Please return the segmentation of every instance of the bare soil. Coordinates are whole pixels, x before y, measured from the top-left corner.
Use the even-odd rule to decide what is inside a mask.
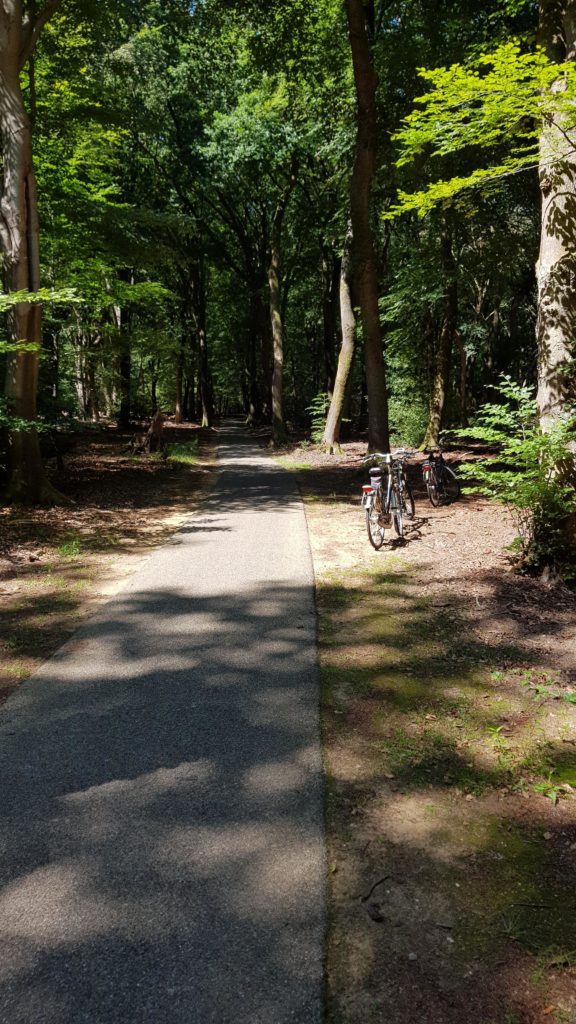
[[[49,462],[54,485],[69,499],[69,504],[51,508],[32,508],[0,505],[0,703],[44,660],[62,644],[101,600],[113,593],[151,550],[172,533],[190,512],[210,481],[211,451],[214,443],[210,434],[188,425],[166,429],[167,442],[185,446],[197,441],[199,455],[194,464],[175,463],[144,455],[137,456],[130,454],[130,436],[111,432],[81,435],[71,454],[66,455],[61,473]]]
[[[405,538],[374,552],[368,541],[359,491],[368,478],[359,461],[366,447],[350,444],[336,458],[305,447],[283,455],[282,462],[296,472],[306,504],[316,576],[323,689],[323,731],[329,782],[328,817],[331,903],[327,969],[330,1024],[531,1024],[542,1021],[576,1022],[576,600],[567,588],[514,574],[508,547],[515,537],[514,524],[501,507],[472,495],[433,510],[422,485],[420,457],[413,459],[410,474],[416,500],[416,520]],[[451,458],[456,464],[471,453],[454,451]]]

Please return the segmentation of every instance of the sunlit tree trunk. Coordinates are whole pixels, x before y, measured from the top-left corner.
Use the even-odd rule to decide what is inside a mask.
[[[370,450],[388,451],[389,446],[388,401],[383,350],[383,341],[379,312],[379,297],[377,263],[371,219],[371,191],[377,164],[377,147],[378,137],[376,95],[377,79],[368,34],[367,19],[373,23],[374,0],[346,0],[346,4],[357,101],[357,130],[356,151],[350,191],[353,238],[353,274],[360,307],[368,399],[368,437]]]
[[[574,403],[576,396],[574,361],[576,353],[576,153],[574,147],[573,132],[566,133],[560,116],[546,121],[542,132],[540,148],[540,185],[542,200],[540,253],[536,268],[538,291],[537,339],[538,345],[538,403],[541,426],[546,430]],[[555,0],[542,0],[540,7],[539,41],[551,60],[557,61],[574,60],[576,56],[576,0],[562,3]],[[552,88],[559,93],[565,87],[563,79],[559,79]]]
[[[58,6],[58,2],[46,3],[34,19],[32,10],[20,0],[0,0],[0,135],[2,147],[2,187],[0,203],[0,237],[3,259],[4,285],[8,292],[22,291],[37,292],[40,286],[39,239],[36,186],[32,155],[31,121],[25,109],[20,82],[20,72],[32,55],[42,27]],[[13,343],[26,343],[36,347],[31,351],[13,351],[7,361],[5,392],[9,412],[16,418],[33,423],[36,419],[36,401],[40,345],[42,340],[41,307],[38,303],[21,302],[13,307],[9,320],[9,336]],[[9,467],[8,497],[13,500],[33,503],[52,502],[60,497],[48,482],[41,459],[37,432],[34,427],[10,431],[8,451]]]
[[[323,436],[323,444],[328,447],[331,453],[338,449],[343,412],[346,400],[350,375],[354,354],[354,345],[356,324],[351,296],[350,279],[350,252],[351,233],[349,231],[342,260],[340,278],[340,311],[341,317],[342,339],[332,397]]]

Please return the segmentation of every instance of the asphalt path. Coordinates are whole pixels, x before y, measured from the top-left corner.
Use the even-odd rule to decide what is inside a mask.
[[[236,429],[221,436],[219,474],[210,496],[166,545],[156,551],[115,597],[0,709],[0,1023],[14,1024],[321,1024],[322,1010],[325,874],[313,577],[304,512],[292,478]]]

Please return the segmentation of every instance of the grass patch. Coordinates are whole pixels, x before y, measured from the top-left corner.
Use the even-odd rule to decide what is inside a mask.
[[[313,467],[310,463],[300,462],[284,457],[278,457],[276,460],[283,468],[291,472],[298,472],[311,470]]]
[[[82,552],[82,542],[78,536],[72,536],[68,538],[56,549],[59,556],[67,560],[72,560],[78,558]]]
[[[195,438],[185,443],[177,443],[168,445],[167,461],[172,464],[186,466],[193,466],[197,465],[199,458],[199,438]]]

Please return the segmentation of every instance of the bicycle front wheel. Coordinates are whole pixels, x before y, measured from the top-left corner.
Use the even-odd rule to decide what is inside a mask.
[[[403,513],[404,501],[403,492],[398,485],[398,488],[394,490],[392,500],[392,510],[391,508],[396,533],[399,539],[404,536],[404,517]]]
[[[394,523],[395,530],[398,538],[403,538],[404,534],[404,519],[402,509],[399,508],[394,511],[393,515]]]
[[[384,544],[386,527],[382,507],[381,498],[377,494],[374,498],[370,507],[366,508],[366,522],[368,537],[372,546],[378,551]]]
[[[438,507],[440,500],[440,496],[437,477],[435,471],[431,470],[430,471],[427,476],[426,483],[427,491],[430,502],[434,507]]]

